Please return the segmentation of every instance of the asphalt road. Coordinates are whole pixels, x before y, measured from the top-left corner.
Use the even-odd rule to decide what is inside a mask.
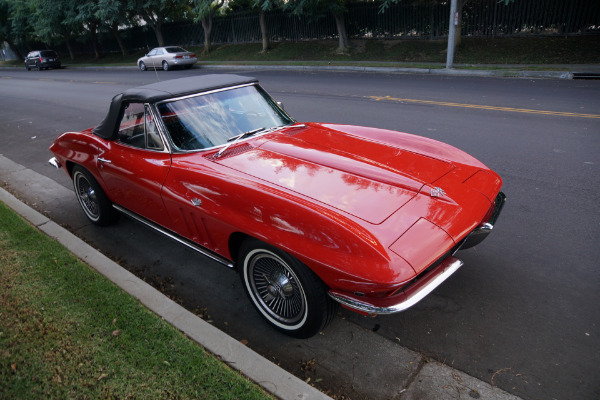
[[[390,344],[406,346],[526,399],[600,399],[600,274],[597,269],[600,258],[600,81],[537,80],[345,73],[252,71],[266,89],[298,120],[356,124],[406,131],[450,143],[475,156],[503,176],[508,202],[494,231],[480,246],[458,253],[466,265],[421,303],[404,313],[368,319],[343,309],[338,317],[388,339]],[[44,204],[44,211],[131,270],[146,278],[238,339],[245,339],[258,352],[302,376],[310,367],[310,341],[291,340],[270,330],[252,309],[235,274],[125,219],[115,227],[99,228],[87,224],[74,197],[62,204]],[[208,73],[202,70],[143,73],[132,69],[85,69],[32,72],[0,69],[0,154],[71,188],[71,183],[64,174],[47,166],[49,144],[60,132],[92,127],[102,119],[112,96],[128,87],[184,76]],[[390,361],[385,351],[374,355],[384,367]],[[360,349],[366,356],[371,349]]]

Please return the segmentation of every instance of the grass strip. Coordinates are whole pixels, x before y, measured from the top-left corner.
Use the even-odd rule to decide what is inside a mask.
[[[317,40],[294,42],[273,42],[270,50],[263,54],[261,43],[215,44],[209,54],[202,54],[204,47],[184,46],[198,55],[199,64],[298,65],[342,65],[432,68],[441,68],[445,66],[447,46],[447,40],[383,40],[361,39],[351,41],[347,54],[336,54],[337,40]],[[507,64],[516,70],[535,70],[537,65],[543,65],[545,70],[553,65],[584,64],[600,64],[600,35],[565,36],[538,36],[483,38],[463,37],[462,42],[456,50],[454,62],[456,68],[472,68],[481,69],[480,64]],[[67,54],[60,54],[64,65],[120,65],[135,66],[137,59],[147,52],[141,50],[124,57],[119,53],[109,53],[96,60],[90,55],[78,55],[76,60],[70,61]],[[23,60],[2,62],[0,65],[23,66]]]
[[[123,399],[264,399],[270,397],[261,388],[231,369],[95,271],[75,257],[59,244],[33,227],[0,202],[0,398],[11,399],[95,399],[100,398]]]

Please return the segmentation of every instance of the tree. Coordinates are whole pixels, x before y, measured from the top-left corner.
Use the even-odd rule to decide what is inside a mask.
[[[14,3],[10,2],[6,0],[0,0],[0,48],[4,42],[8,43],[10,49],[20,58],[24,58],[15,45],[14,36],[12,25],[11,15]]]
[[[219,0],[215,1],[211,0],[194,0],[194,11],[196,15],[195,21],[201,21],[204,33],[204,45],[203,54],[208,54],[211,49],[211,35],[213,23],[213,17],[223,6],[225,2],[224,0]]]
[[[23,58],[23,56],[16,45],[20,43],[25,45],[28,48],[27,43],[31,36],[32,27],[31,22],[31,16],[33,12],[30,3],[25,1],[13,2],[8,1],[8,12],[7,37],[5,39],[11,48],[19,58]]]
[[[98,0],[98,7],[96,11],[96,17],[106,25],[113,34],[120,48],[123,57],[127,56],[127,50],[120,35],[119,26],[130,25],[132,20],[134,20],[134,15],[136,8],[136,4],[135,0]]]
[[[71,60],[75,58],[71,43],[73,37],[78,36],[83,30],[83,24],[74,18],[76,13],[75,8],[79,2],[71,0],[52,1],[54,0],[28,0],[32,10],[30,17],[33,35],[34,34],[36,38],[45,43],[50,45],[64,42],[68,49]]]
[[[334,18],[338,35],[338,47],[336,52],[341,54],[346,53],[349,47],[349,43],[346,31],[344,14],[346,13],[347,9],[346,5],[349,0],[289,0],[285,5],[286,8],[291,9],[293,14],[298,15],[310,15],[318,17],[321,12],[331,13]]]
[[[163,46],[165,45],[162,33],[162,25],[168,20],[176,20],[187,14],[190,8],[190,2],[186,0],[136,0],[136,6],[137,14],[154,30],[159,46]]]
[[[265,13],[281,6],[281,0],[252,0],[252,4],[253,8],[258,8],[259,12],[259,22],[261,31],[262,45],[262,53],[266,53],[270,47],[269,37],[266,24],[266,17]]]
[[[101,21],[96,15],[99,8],[98,2],[95,0],[64,0],[62,1],[75,2],[77,6],[70,8],[66,22],[68,23],[75,24],[80,23],[90,34],[90,38],[96,61],[100,58],[100,51],[98,41],[98,29],[101,25]]]

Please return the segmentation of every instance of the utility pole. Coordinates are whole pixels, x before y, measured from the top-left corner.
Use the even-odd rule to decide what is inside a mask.
[[[453,63],[455,46],[454,44],[455,40],[455,33],[457,24],[459,19],[457,13],[457,0],[451,0],[450,14],[449,25],[449,31],[447,52],[446,69],[450,69],[453,67]]]

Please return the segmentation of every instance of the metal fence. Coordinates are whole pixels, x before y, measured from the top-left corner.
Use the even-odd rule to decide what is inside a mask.
[[[521,35],[553,35],[600,34],[600,0],[516,0],[508,6],[498,0],[472,0],[465,3],[462,12],[462,34],[466,37],[495,37]],[[349,3],[345,18],[348,37],[355,39],[436,39],[447,37],[449,20],[449,1],[402,0],[399,4],[390,6],[384,13],[380,12],[380,2]],[[331,15],[325,15],[319,18],[293,15],[281,11],[268,13],[266,17],[269,36],[272,41],[291,41],[337,39],[336,23]],[[261,42],[258,12],[251,10],[214,17],[211,40],[214,44]],[[201,24],[190,21],[179,21],[163,25],[163,35],[167,44],[189,45],[203,45],[204,34]],[[130,51],[155,47],[157,43],[154,33],[148,26],[123,29],[121,35],[126,47]],[[102,52],[107,53],[120,51],[113,35],[107,32],[99,32],[100,47]],[[76,53],[88,53],[92,50],[87,39],[72,43]],[[55,47],[65,53],[65,45]]]

